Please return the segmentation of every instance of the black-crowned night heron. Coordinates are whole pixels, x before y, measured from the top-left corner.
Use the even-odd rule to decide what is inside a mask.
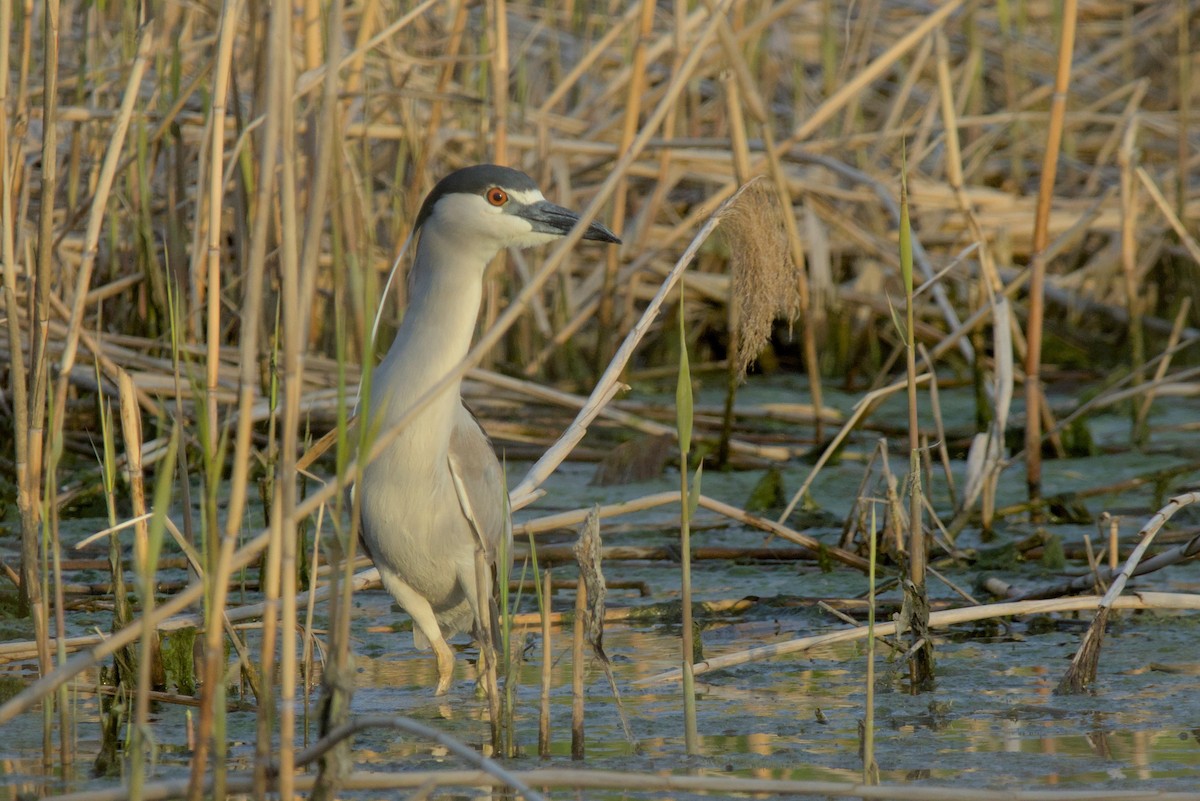
[[[455,656],[446,639],[467,630],[480,642],[482,616],[489,614],[490,600],[478,598],[475,553],[480,540],[490,569],[499,551],[512,540],[503,472],[490,442],[461,399],[461,381],[456,381],[425,405],[384,452],[367,466],[360,480],[362,538],[386,588],[414,620],[414,645],[436,652],[439,696],[449,689]],[[446,376],[468,353],[481,301],[485,268],[502,248],[540,245],[566,235],[579,220],[577,214],[547,201],[529,176],[512,168],[481,164],[453,172],[438,183],[425,199],[414,223],[419,240],[411,272],[409,306],[389,352],[373,373],[365,421],[379,432],[394,426],[421,396]],[[583,239],[617,243],[621,241],[600,223],[587,227]]]

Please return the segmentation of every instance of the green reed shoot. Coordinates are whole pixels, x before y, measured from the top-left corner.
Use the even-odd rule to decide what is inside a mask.
[[[698,753],[698,740],[693,669],[693,639],[690,542],[691,497],[688,479],[690,445],[692,436],[694,409],[685,324],[684,293],[684,279],[680,276],[680,303],[678,309],[679,331],[679,370],[676,394],[676,423],[680,454],[680,479],[681,519],[680,525],[681,547],[681,572],[682,634],[681,638],[684,712],[685,722],[685,748],[689,755]],[[701,473],[697,469],[697,486]]]
[[[902,146],[901,162],[899,248],[900,262],[905,294],[905,323],[904,328],[906,363],[910,463],[909,468],[909,575],[918,600],[914,605],[912,636],[914,642],[923,637],[924,645],[918,649],[911,662],[912,684],[914,691],[929,684],[933,679],[933,664],[932,643],[927,635],[929,610],[926,594],[926,550],[922,519],[922,500],[919,419],[918,415],[912,234],[906,177],[907,169],[906,154]]]

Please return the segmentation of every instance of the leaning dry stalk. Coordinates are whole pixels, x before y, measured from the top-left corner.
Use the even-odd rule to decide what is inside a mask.
[[[586,433],[587,427],[617,390],[619,378],[637,346],[649,329],[663,303],[696,253],[719,224],[725,211],[734,205],[747,185],[742,187],[716,209],[696,234],[691,243],[677,261],[636,324],[632,328],[597,383],[587,402],[568,429],[559,439],[529,470],[521,481],[510,492],[513,510],[519,509],[533,500],[535,490],[569,454]]]

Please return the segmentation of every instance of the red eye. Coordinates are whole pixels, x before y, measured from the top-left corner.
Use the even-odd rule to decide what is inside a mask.
[[[509,200],[507,193],[502,189],[498,187],[492,187],[485,193],[485,197],[490,204],[497,207],[503,206]]]

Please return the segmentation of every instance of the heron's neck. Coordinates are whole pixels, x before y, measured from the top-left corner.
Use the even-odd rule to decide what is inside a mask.
[[[372,408],[386,415],[385,421],[396,422],[422,396],[444,378],[468,354],[480,306],[485,260],[458,257],[453,265],[433,265],[429,257],[434,242],[427,238],[428,230],[420,242],[414,262],[409,306],[392,346],[373,378]],[[409,428],[424,431],[430,436],[447,441],[457,411],[461,382],[459,378],[425,406]],[[456,252],[451,243],[448,252]]]

